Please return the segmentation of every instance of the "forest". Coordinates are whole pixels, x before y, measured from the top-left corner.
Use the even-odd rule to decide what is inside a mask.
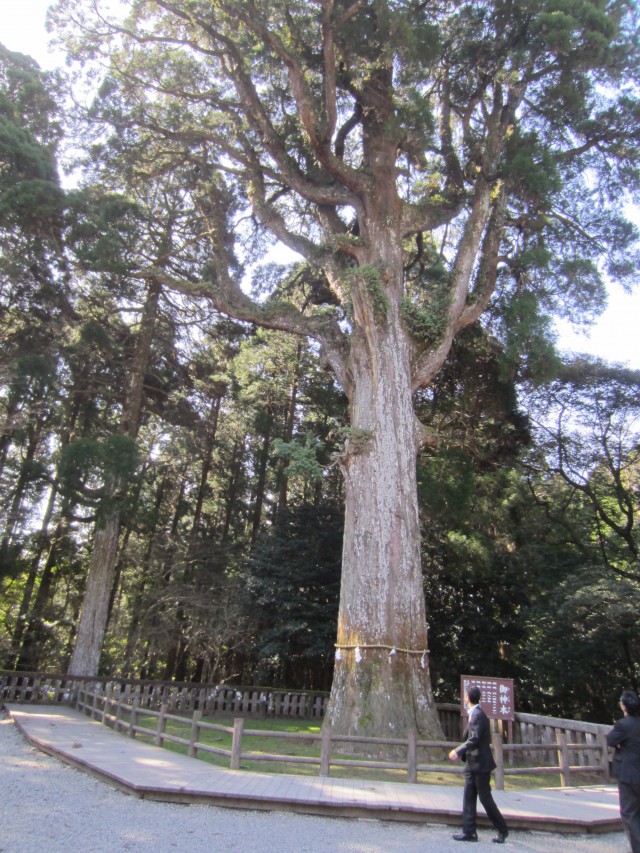
[[[640,569],[637,513],[640,501],[640,370],[557,349],[554,316],[586,328],[606,306],[607,287],[633,288],[638,281],[639,235],[623,205],[640,202],[640,117],[637,9],[633,2],[477,2],[237,0],[137,0],[112,9],[98,0],[58,0],[50,14],[51,33],[68,52],[69,68],[45,73],[32,58],[0,48],[0,669],[332,690],[334,721],[351,731],[353,716],[380,728],[389,712],[364,695],[401,680],[396,705],[457,701],[461,673],[514,678],[517,710],[602,722],[611,721],[621,688],[640,688]]]

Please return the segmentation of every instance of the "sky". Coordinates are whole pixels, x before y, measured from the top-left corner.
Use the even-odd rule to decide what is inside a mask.
[[[609,292],[609,307],[588,334],[574,332],[566,322],[558,322],[559,346],[564,350],[585,353],[604,358],[609,361],[624,364],[633,369],[640,369],[640,283],[632,295],[626,294],[619,285],[611,284]],[[52,68],[64,64],[64,57],[48,50],[48,35],[45,29],[45,14],[51,0],[0,0],[0,41],[11,50],[25,53],[36,59],[43,68]],[[640,226],[640,209],[634,212],[634,219]]]

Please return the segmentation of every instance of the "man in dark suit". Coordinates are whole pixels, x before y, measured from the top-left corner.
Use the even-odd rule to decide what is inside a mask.
[[[490,775],[496,766],[490,747],[491,739],[489,721],[485,713],[480,706],[481,691],[478,687],[472,686],[467,690],[466,701],[468,712],[468,726],[464,736],[466,741],[449,753],[449,759],[453,761],[460,759],[466,762],[463,801],[463,833],[452,836],[456,841],[478,842],[476,825],[477,797],[497,831],[497,835],[493,839],[494,843],[504,843],[509,833],[506,823],[491,794]]]
[[[640,699],[634,691],[628,690],[623,692],[620,701],[620,706],[623,712],[623,718],[617,721],[607,735],[608,746],[615,748],[613,763],[613,771],[618,781],[621,818],[631,847],[631,853],[640,853]]]

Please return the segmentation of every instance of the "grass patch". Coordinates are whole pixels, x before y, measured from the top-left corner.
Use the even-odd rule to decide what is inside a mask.
[[[245,718],[242,744],[241,769],[263,773],[315,776],[319,776],[320,740],[315,737],[320,735],[320,722],[280,718]],[[452,765],[446,758],[446,749],[433,751],[428,757],[425,750],[419,750],[418,763],[442,764],[443,771],[418,772],[418,783],[460,787],[462,783],[462,772],[446,772]],[[353,767],[342,767],[331,764],[330,777],[376,781],[407,782],[407,769]],[[561,778],[558,772],[541,775],[505,775],[505,790],[520,790],[534,788],[561,787]],[[202,729],[199,735],[199,743],[231,752],[232,732]],[[184,722],[172,719],[166,721],[165,734],[189,740],[191,730],[191,716],[184,716]],[[229,769],[230,757],[198,750],[197,758],[222,768]],[[596,773],[572,773],[571,783],[576,786],[593,784],[599,781]],[[230,716],[216,716],[203,719],[204,722],[232,729],[234,717]],[[151,730],[156,730],[157,718],[143,713],[138,713],[138,725]],[[188,746],[164,740],[163,748],[182,754],[188,754]],[[282,760],[261,760],[246,754],[283,756]],[[154,743],[153,736],[137,732],[136,738],[143,742]],[[317,759],[317,763],[293,763],[297,757]],[[332,760],[342,757],[332,748]],[[285,738],[289,734],[297,735],[294,740]],[[437,755],[438,751],[442,753],[442,760]],[[273,736],[275,731],[283,737]],[[259,734],[247,734],[248,730]]]

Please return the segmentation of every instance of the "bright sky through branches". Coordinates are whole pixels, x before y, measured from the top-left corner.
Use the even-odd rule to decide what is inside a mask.
[[[562,322],[558,324],[560,346],[564,349],[592,354],[612,362],[626,363],[631,368],[640,370],[640,284],[633,295],[625,294],[620,286],[613,284],[609,292],[609,307],[587,336],[573,332],[568,323]],[[30,55],[44,68],[52,68],[64,64],[64,57],[48,50],[48,35],[45,29],[45,13],[52,0],[0,0],[0,13],[2,22],[0,40],[8,49]],[[640,211],[636,211],[634,219],[640,225]]]

